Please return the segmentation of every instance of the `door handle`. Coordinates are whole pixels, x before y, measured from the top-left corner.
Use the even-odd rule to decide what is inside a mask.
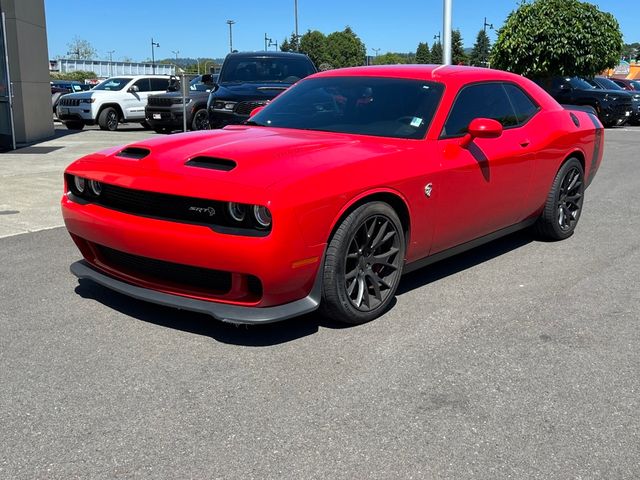
[[[531,142],[527,139],[520,141],[520,146],[524,148],[528,146],[530,143]]]

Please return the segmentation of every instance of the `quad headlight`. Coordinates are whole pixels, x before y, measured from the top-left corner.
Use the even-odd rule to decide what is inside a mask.
[[[102,186],[101,182],[94,180],[90,180],[82,177],[76,176],[71,176],[68,180],[71,192],[76,195],[83,197],[97,197],[101,195],[102,191]]]
[[[84,178],[80,177],[74,176],[74,184],[75,188],[80,194],[84,193],[84,192],[86,188],[86,181]]]
[[[231,202],[227,204],[227,209],[230,219],[239,226],[244,228],[251,227],[261,230],[266,230],[271,227],[272,219],[270,210],[266,206],[245,204]]]

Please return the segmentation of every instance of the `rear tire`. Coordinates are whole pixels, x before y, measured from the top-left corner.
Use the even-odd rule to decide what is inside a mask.
[[[113,131],[117,130],[119,121],[118,112],[112,107],[108,107],[100,112],[98,119],[98,124],[101,130]]]
[[[548,240],[563,240],[572,235],[577,225],[582,209],[585,185],[584,180],[584,173],[581,163],[575,158],[569,158],[558,171],[548,195],[542,214],[534,225],[534,229],[538,236]]]
[[[405,245],[405,235],[397,214],[388,204],[381,202],[371,202],[358,207],[344,219],[330,240],[325,257],[323,273],[323,291],[320,309],[321,314],[328,318],[350,324],[361,324],[374,319],[383,314],[393,301],[400,279],[404,263]]]

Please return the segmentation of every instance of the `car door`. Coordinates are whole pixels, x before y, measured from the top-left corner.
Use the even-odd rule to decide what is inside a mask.
[[[527,193],[535,155],[529,147],[530,143],[525,126],[527,119],[519,119],[507,91],[507,86],[500,82],[483,82],[465,86],[457,94],[437,144],[442,152],[441,176],[438,187],[438,205],[434,238],[431,252],[436,253],[512,225],[519,220]],[[460,146],[460,140],[466,133],[470,122],[476,118],[492,118],[503,124],[503,132],[499,138],[476,138],[466,147]],[[512,87],[518,89],[521,95],[527,96],[517,87]],[[531,103],[535,113],[537,106]]]
[[[150,78],[140,78],[131,85],[127,92],[127,96],[125,112],[127,119],[134,120],[144,120],[145,111],[145,107],[147,103],[147,98],[151,90]],[[131,88],[136,86],[136,89]]]

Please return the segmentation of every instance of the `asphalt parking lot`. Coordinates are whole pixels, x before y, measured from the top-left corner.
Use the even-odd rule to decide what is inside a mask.
[[[82,152],[155,134],[133,128],[117,133],[92,131],[59,136],[29,153],[0,154],[0,460],[0,479],[167,478],[469,479],[638,479],[640,470],[640,126],[607,130],[604,162],[588,192],[577,233],[567,241],[545,244],[521,232],[404,277],[394,309],[376,321],[347,329],[312,315],[267,326],[234,327],[201,316],[135,301],[88,282],[78,282],[67,269],[79,256],[62,225],[57,205],[64,165]]]

